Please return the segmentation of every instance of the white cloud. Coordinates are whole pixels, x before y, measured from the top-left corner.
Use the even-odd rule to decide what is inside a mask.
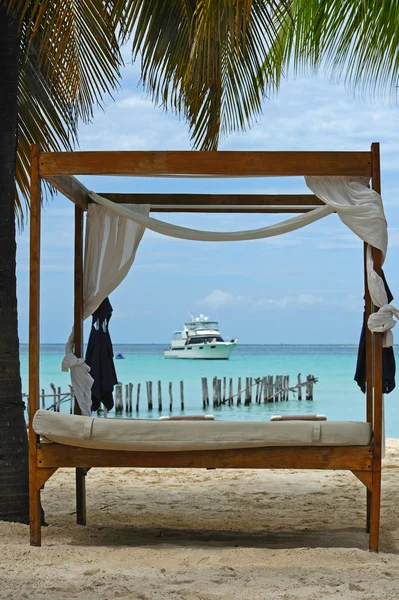
[[[258,301],[254,304],[254,310],[263,309],[299,309],[308,308],[324,302],[323,298],[310,293],[307,293],[294,296],[287,295],[279,298],[269,298]]]
[[[208,295],[203,299],[196,302],[198,304],[207,306],[215,310],[228,306],[231,307],[241,308],[250,305],[252,302],[251,298],[248,296],[235,295],[229,292],[225,292],[219,289],[215,289]]]
[[[254,300],[249,296],[236,295],[230,292],[223,291],[219,289],[215,289],[211,293],[201,300],[197,301],[196,304],[207,306],[214,310],[227,307],[239,309],[241,308],[251,309],[252,312],[257,312],[261,310],[288,309],[304,309],[318,305],[324,302],[323,298],[312,293],[304,293],[296,295],[287,295],[277,298],[267,298],[259,300]]]

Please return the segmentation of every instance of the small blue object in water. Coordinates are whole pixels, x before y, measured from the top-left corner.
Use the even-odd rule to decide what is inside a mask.
[[[123,359],[125,358],[123,354],[122,353],[118,353],[115,358],[118,359]]]

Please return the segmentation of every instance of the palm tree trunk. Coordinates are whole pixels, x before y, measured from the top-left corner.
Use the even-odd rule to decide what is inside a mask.
[[[0,190],[0,520],[28,522],[28,457],[27,436],[21,390],[16,289],[16,250],[14,204],[17,127],[17,91],[19,71],[19,19],[6,13],[5,0],[0,0]]]

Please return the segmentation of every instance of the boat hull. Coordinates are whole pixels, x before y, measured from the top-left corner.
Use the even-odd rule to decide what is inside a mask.
[[[225,360],[229,359],[230,354],[237,345],[237,343],[221,343],[197,345],[188,345],[178,349],[171,349],[171,348],[164,350],[164,358],[187,359],[195,359],[218,360]]]

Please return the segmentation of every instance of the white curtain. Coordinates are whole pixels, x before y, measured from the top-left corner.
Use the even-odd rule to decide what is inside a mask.
[[[305,177],[306,182],[311,191],[327,204],[335,209],[342,221],[361,239],[368,244],[366,259],[368,285],[372,302],[379,310],[368,318],[368,327],[373,332],[384,332],[383,345],[390,348],[393,344],[393,336],[391,330],[396,324],[394,316],[399,320],[399,310],[389,304],[383,280],[374,269],[371,246],[378,248],[382,251],[382,262],[386,258],[388,240],[387,225],[381,195],[367,186],[367,179],[358,177],[318,177]]]
[[[381,250],[384,260],[386,255],[388,239],[387,232],[387,224],[383,208],[382,198],[377,192],[369,188],[367,179],[362,177],[332,177],[308,176],[304,179],[308,187],[316,196],[336,211],[343,223],[353,231],[362,240]]]
[[[83,319],[88,318],[100,305],[103,300],[123,281],[134,261],[137,249],[144,233],[145,227],[106,208],[95,204],[90,204],[88,208],[86,227],[83,284]],[[65,354],[62,364],[62,371],[70,370],[73,389],[82,414],[87,416],[91,416],[91,389],[93,380],[89,373],[90,369],[83,358],[77,358],[74,352],[74,336],[73,329],[65,348]],[[136,213],[148,217],[150,205],[136,205]]]
[[[126,276],[134,261],[137,249],[144,233],[145,227],[136,222],[126,218],[122,215],[105,207],[94,204],[89,204],[87,215],[84,262],[83,319],[88,318],[111,292],[116,289]],[[136,213],[145,217],[149,215],[150,205],[136,205]]]
[[[206,231],[189,228],[168,223],[143,214],[136,209],[137,205],[130,205],[116,204],[109,200],[91,191],[89,195],[96,203],[123,217],[131,219],[145,227],[158,233],[171,237],[188,240],[215,242],[242,241],[272,237],[296,230],[317,221],[334,212],[335,209],[328,206],[317,208],[308,212],[273,225],[257,229],[240,231],[226,232]]]

